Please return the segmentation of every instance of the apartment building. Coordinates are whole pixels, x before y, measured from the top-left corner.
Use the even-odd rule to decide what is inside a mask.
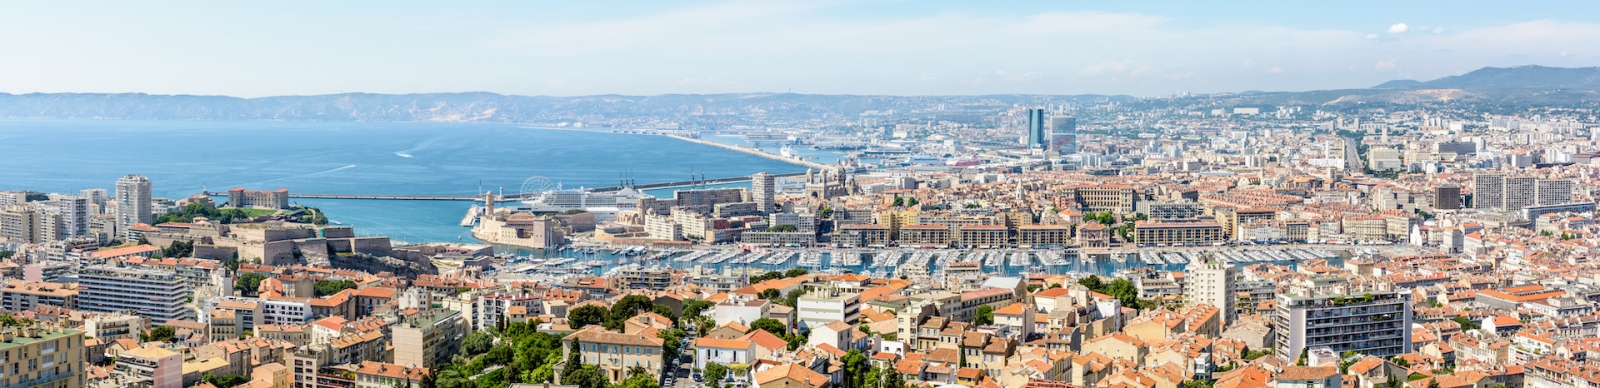
[[[959,237],[961,244],[970,247],[995,248],[1009,246],[1009,232],[1006,226],[1000,225],[967,225],[959,228]]]
[[[840,235],[836,242],[851,247],[881,247],[885,246],[889,243],[890,239],[891,228],[887,225],[875,224],[849,224],[840,227]]]
[[[79,310],[105,313],[131,311],[150,319],[152,323],[159,325],[171,320],[196,320],[194,311],[186,305],[193,291],[187,282],[171,271],[165,271],[105,266],[95,266],[85,269],[79,276],[80,280],[78,302]]]
[[[1142,245],[1166,246],[1171,245],[1208,244],[1226,241],[1223,225],[1213,222],[1160,223],[1140,221],[1135,224],[1135,243]]]
[[[1234,322],[1237,316],[1234,306],[1237,302],[1237,286],[1238,275],[1234,266],[1207,257],[1191,262],[1186,268],[1186,282],[1184,290],[1185,300],[1192,304],[1204,304],[1217,307],[1223,312],[1222,317],[1223,324]]]
[[[77,309],[78,288],[76,284],[68,283],[34,282],[19,280],[8,280],[0,291],[0,306],[9,311],[30,311],[39,306],[57,306],[69,309]]]
[[[1387,291],[1373,291],[1350,295],[1333,295],[1303,296],[1295,294],[1278,295],[1276,303],[1275,331],[1277,335],[1277,356],[1288,361],[1296,360],[1304,349],[1315,347],[1328,347],[1339,353],[1350,351],[1386,358],[1412,352],[1412,305],[1407,293]]]
[[[5,361],[5,368],[0,371],[0,387],[28,387],[78,388],[83,386],[84,366],[88,364],[83,355],[84,331],[44,324],[35,324],[30,326],[0,329],[0,359]]]
[[[823,287],[811,291],[798,299],[796,307],[798,324],[803,328],[807,329],[824,325],[836,321],[841,321],[853,325],[859,321],[860,315],[860,298],[858,293],[847,292],[831,287]]]
[[[1023,246],[1042,247],[1061,246],[1068,245],[1071,240],[1071,230],[1068,226],[1058,225],[1024,225],[1018,227],[1017,243]]]
[[[152,346],[125,351],[118,355],[114,374],[118,374],[128,381],[127,386],[142,388],[178,388],[183,386],[183,357],[181,353],[156,346]]]
[[[611,383],[619,383],[630,377],[628,370],[636,366],[642,367],[653,377],[659,378],[664,355],[664,340],[656,336],[640,334],[628,334],[603,330],[597,325],[590,325],[563,338],[563,359],[567,359],[575,345],[579,352],[579,358],[583,364],[597,366]]]
[[[905,225],[900,228],[899,244],[903,246],[920,246],[941,247],[948,246],[952,239],[952,230],[949,226],[937,225],[918,224],[916,225]]]
[[[425,368],[431,368],[436,365],[448,362],[450,357],[460,348],[460,343],[468,331],[468,325],[459,311],[444,309],[431,309],[407,318],[392,327],[393,347],[393,359],[395,364],[417,366]]]
[[[120,313],[95,314],[84,319],[84,325],[86,336],[98,339],[107,343],[123,338],[138,338],[138,334],[146,329],[145,318],[135,315]]]

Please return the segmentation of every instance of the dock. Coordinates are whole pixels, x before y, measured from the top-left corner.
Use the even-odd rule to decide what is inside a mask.
[[[396,195],[374,194],[318,194],[296,193],[291,192],[288,196],[292,198],[327,199],[359,199],[382,200],[420,200],[443,201],[481,201],[483,196],[427,195]],[[737,176],[739,177],[718,178],[699,180],[677,181],[642,184],[631,186],[637,190],[647,190],[667,188],[723,184],[749,181],[751,176]],[[507,194],[497,197],[496,201],[511,201],[531,199],[531,196],[526,196],[519,194]],[[595,192],[614,192],[625,188],[621,186],[610,186],[586,189]],[[771,174],[776,177],[782,178],[804,176],[804,172],[785,173]],[[207,196],[227,196],[229,192],[215,191],[206,191],[202,193]]]
[[[287,196],[291,198],[332,199],[363,199],[386,200],[427,200],[450,201],[465,201],[480,200],[481,197],[473,196],[425,195],[394,195],[372,194],[315,194],[291,193]],[[229,192],[213,191],[206,191],[202,193],[207,196],[227,196]]]
[[[813,169],[821,170],[833,167],[828,165],[791,158],[766,152],[762,150],[736,146],[704,140],[685,137],[674,135],[666,135],[669,137],[680,140],[726,149],[798,165]]]

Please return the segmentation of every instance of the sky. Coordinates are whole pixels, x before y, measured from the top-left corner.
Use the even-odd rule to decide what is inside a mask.
[[[253,97],[345,93],[421,93],[482,91],[514,95],[679,94],[766,92],[914,95],[1035,94],[1117,94],[1153,96],[1184,92],[1291,91],[1369,87],[1393,79],[1433,79],[1491,66],[1533,65],[1583,67],[1600,65],[1600,1],[1175,1],[1057,2],[1035,1],[710,1],[440,2],[380,1],[169,2],[158,1],[0,2],[0,92],[125,92]]]

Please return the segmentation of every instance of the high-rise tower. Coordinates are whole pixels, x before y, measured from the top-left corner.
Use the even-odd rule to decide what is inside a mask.
[[[1044,109],[1027,109],[1028,118],[1027,137],[1027,147],[1043,149],[1047,147],[1046,132],[1046,127],[1047,123]]]
[[[124,232],[130,227],[139,223],[149,224],[153,221],[152,209],[151,182],[146,176],[130,174],[116,181],[115,203],[117,207],[116,225],[119,232]]]
[[[767,214],[775,212],[775,196],[776,192],[775,179],[774,175],[764,172],[759,172],[752,175],[752,199],[757,205],[760,212]]]

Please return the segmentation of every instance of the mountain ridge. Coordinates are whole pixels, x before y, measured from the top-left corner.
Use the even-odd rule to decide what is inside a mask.
[[[914,112],[931,116],[948,115],[954,120],[972,120],[972,113],[997,111],[1015,104],[1039,105],[1073,103],[1135,102],[1141,99],[1125,95],[1050,95],[998,94],[967,96],[830,95],[783,93],[664,94],[647,96],[612,94],[581,96],[525,96],[474,91],[466,92],[387,94],[357,92],[320,95],[269,96],[249,98],[214,95],[166,95],[142,93],[0,93],[0,118],[180,120],[361,121],[528,123],[553,123],[599,119],[695,121],[715,125],[729,115],[755,115],[777,120],[856,117],[874,111]],[[1407,104],[1478,102],[1497,104],[1600,104],[1600,67],[1562,68],[1529,65],[1503,68],[1486,67],[1468,73],[1426,81],[1393,80],[1368,88],[1281,92],[1255,92],[1225,93],[1173,99],[1174,103],[1225,96],[1232,105],[1354,105],[1370,103]],[[943,110],[924,111],[932,102],[949,106]]]

